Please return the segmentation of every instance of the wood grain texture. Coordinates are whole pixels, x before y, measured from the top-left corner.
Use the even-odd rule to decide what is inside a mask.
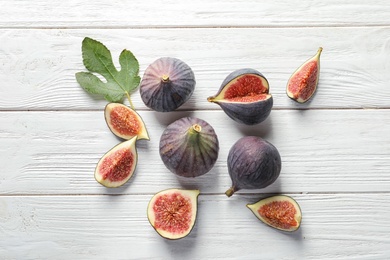
[[[184,0],[179,3],[175,1],[156,1],[152,0],[136,1],[127,1],[115,0],[108,2],[103,0],[87,1],[79,1],[75,0],[65,1],[55,0],[51,1],[39,0],[35,1],[11,0],[1,0],[2,9],[0,13],[0,27],[12,28],[29,27],[52,28],[60,27],[64,28],[93,27],[103,28],[128,27],[187,27],[202,26],[206,27],[217,26],[262,26],[281,27],[302,26],[306,27],[317,26],[354,26],[389,25],[390,1],[382,0],[371,1],[357,0],[352,2],[347,0],[338,1],[334,0],[324,2],[319,0],[305,1],[274,1],[270,0],[260,1],[231,0],[227,1],[219,0],[204,0],[196,1]]]
[[[390,213],[388,205],[390,198],[390,58],[390,2],[385,0],[367,1],[330,0],[276,1],[212,0],[188,1],[120,1],[0,0],[0,260],[29,259],[260,259],[357,259],[388,260],[390,253]],[[144,105],[137,90],[132,96],[133,103],[145,121],[152,141],[138,141],[139,163],[134,177],[120,189],[107,189],[98,184],[92,176],[99,157],[121,141],[111,133],[104,122],[103,109],[107,102],[83,91],[76,81],[74,73],[85,70],[81,58],[81,41],[87,36],[100,40],[110,49],[117,67],[119,53],[125,48],[131,50],[139,60],[141,77],[149,64],[163,56],[179,57],[194,69],[197,82],[194,94],[189,101],[177,111],[170,113],[155,113]],[[160,135],[167,125],[184,116],[196,116],[209,122],[217,132],[221,147],[217,163],[210,173],[195,179],[178,178],[167,170],[159,157],[158,146]],[[269,118],[257,126],[240,125],[229,119],[219,107],[206,101],[207,97],[215,94],[224,78],[232,71],[246,67],[257,69],[268,78],[275,105]],[[282,174],[274,184],[262,190],[242,190],[229,199],[223,194],[231,185],[226,163],[229,150],[236,140],[245,135],[256,135],[267,139],[277,147],[282,157]],[[176,241],[163,240],[151,227],[146,216],[147,203],[155,192],[171,187],[200,188],[198,219],[194,229],[187,238]],[[261,223],[245,206],[271,194],[288,194],[297,200],[304,212],[301,230],[290,234],[279,232]],[[286,97],[285,88],[288,79],[295,69],[315,53],[320,46],[324,48],[321,58],[321,75],[317,93],[310,102],[300,105]]]
[[[224,78],[231,72],[237,69],[248,67],[256,69],[263,73],[270,82],[270,91],[274,98],[274,109],[285,108],[390,108],[390,91],[388,85],[390,81],[390,27],[378,28],[330,28],[256,29],[188,29],[96,30],[0,30],[0,39],[2,43],[0,47],[0,78],[0,110],[81,110],[99,109],[106,103],[101,98],[87,94],[76,82],[74,74],[79,71],[85,71],[81,56],[81,40],[86,36],[102,41],[112,50],[114,61],[117,66],[119,53],[125,48],[131,49],[140,62],[140,72],[141,76],[148,65],[161,56],[168,56],[180,58],[191,66],[194,71],[197,82],[196,89],[190,100],[179,109],[184,110],[219,110],[218,105],[207,102],[207,97],[216,94]],[[307,104],[300,105],[289,99],[285,93],[286,84],[290,76],[305,60],[314,55],[320,45],[324,48],[321,60],[321,75],[317,93]],[[138,110],[147,110],[137,91],[133,95],[133,103]]]
[[[220,111],[178,112],[167,114],[144,111],[140,112],[148,129],[151,141],[142,140],[137,144],[139,157],[136,173],[132,180],[119,189],[106,189],[99,185],[92,176],[98,159],[111,148],[120,142],[109,130],[103,118],[103,111],[55,112],[0,112],[0,132],[1,152],[0,163],[3,167],[0,173],[0,194],[143,194],[180,185],[190,188],[199,188],[206,193],[224,193],[231,185],[226,162],[229,149],[243,135],[256,135],[267,139],[277,147],[282,157],[282,173],[277,182],[265,189],[256,192],[390,192],[390,177],[388,170],[390,166],[390,136],[390,110],[274,110],[266,121],[257,126],[249,127],[237,124]],[[215,166],[208,174],[194,179],[178,178],[167,170],[160,159],[158,148],[160,136],[168,124],[184,116],[194,116],[204,119],[214,127],[220,142],[220,154]]]
[[[181,240],[169,241],[160,237],[149,224],[146,214],[147,203],[153,195],[93,196],[14,196],[0,197],[0,254],[3,259],[189,259],[359,259],[386,259],[390,253],[390,233],[388,209],[389,194],[291,194],[300,204],[303,214],[301,229],[293,233],[279,232],[261,223],[245,205],[256,201],[265,196],[240,196],[229,198],[223,195],[200,195],[198,217],[195,226],[190,235]]]

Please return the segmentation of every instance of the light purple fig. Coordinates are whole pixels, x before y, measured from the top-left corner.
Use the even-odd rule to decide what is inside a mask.
[[[197,177],[209,172],[214,165],[218,157],[219,148],[219,144],[217,136],[212,126],[202,119],[191,117],[185,117],[174,122],[167,127],[160,138],[160,155],[163,162],[168,169],[177,175],[185,177]]]
[[[148,66],[143,76],[140,86],[140,91],[141,97],[146,106],[156,111],[163,112],[169,112],[175,110],[185,103],[190,98],[194,91],[196,82],[194,74],[191,68],[186,63],[179,59],[168,57],[164,57],[158,59]]]

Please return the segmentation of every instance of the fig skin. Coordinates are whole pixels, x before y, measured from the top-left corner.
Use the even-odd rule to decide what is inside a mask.
[[[291,197],[284,195],[277,195],[262,199],[255,203],[246,205],[253,213],[257,218],[267,225],[276,229],[288,232],[292,232],[298,230],[300,227],[302,218],[302,214],[301,209],[298,203]],[[265,206],[270,208],[264,210],[266,211],[261,211],[261,208]],[[286,203],[283,205],[276,205],[281,203]],[[276,203],[273,207],[272,203]]]
[[[198,199],[200,192],[199,190],[189,190],[173,188],[161,191],[155,194],[148,203],[147,212],[147,216],[150,224],[160,236],[166,239],[173,240],[184,238],[190,234],[196,222],[197,215]],[[179,224],[188,228],[181,231],[176,230],[176,232],[172,231],[176,223],[171,223],[171,221],[181,223]],[[164,212],[156,212],[158,209],[167,210],[167,215],[168,219],[161,221],[160,217],[163,217]],[[172,199],[178,199],[180,196],[181,201],[175,203]],[[164,206],[160,205],[155,205],[159,203],[166,203]],[[164,201],[158,202],[159,198],[163,198]],[[182,218],[178,219],[176,218],[184,214]],[[186,214],[190,214],[190,218],[185,221],[189,216]]]
[[[158,59],[148,66],[144,73],[143,77],[140,84],[140,91],[141,97],[146,106],[158,112],[167,112],[174,111],[186,102],[192,95],[194,91],[196,82],[194,73],[188,64],[179,59],[170,57],[163,57]]]
[[[120,103],[108,103],[104,110],[104,114],[107,125],[111,132],[118,137],[127,140],[129,140],[135,136],[137,136],[137,140],[145,139],[146,140],[150,140],[147,130],[143,121],[140,115],[136,111],[125,105]],[[113,123],[113,115],[117,116],[117,122]]]
[[[256,70],[249,68],[245,68],[234,71],[227,76],[222,83],[216,95],[210,97],[206,100],[218,104],[229,117],[235,121],[239,123],[249,125],[253,125],[258,124],[262,122],[270,115],[273,104],[273,98],[271,94],[269,94],[269,84],[267,80],[262,73]],[[233,101],[228,100],[230,99],[225,99],[223,95],[227,88],[228,88],[235,83],[235,80],[249,75],[253,75],[261,79],[262,86],[259,86],[260,90],[262,87],[262,94],[264,94],[264,98],[260,100],[245,100],[245,97],[243,97],[243,102]],[[249,98],[254,93],[247,93]]]
[[[271,112],[273,105],[273,97],[271,96],[263,101],[258,102],[254,102],[250,105],[243,103],[218,103],[224,111],[230,118],[239,123],[247,125],[255,125],[260,123],[267,119]]]
[[[319,83],[320,67],[320,58],[323,48],[319,46],[317,53],[312,57],[303,63],[290,77],[287,84],[286,91],[287,96],[291,99],[299,103],[304,103],[311,99],[317,89],[318,81]]]
[[[233,195],[237,191],[243,189],[259,189],[267,187],[276,181],[280,174],[281,168],[281,157],[276,147],[269,142],[259,137],[253,136],[245,136],[238,140],[232,147],[229,152],[227,161],[228,163],[228,171],[232,181],[232,187],[224,193],[229,197]]]
[[[186,177],[197,177],[205,174],[211,170],[217,160],[219,151],[219,143],[218,138],[212,126],[205,121],[201,119],[193,117],[184,117],[170,124],[164,131],[160,139],[159,150],[161,158],[165,166],[173,173],[179,176]]]

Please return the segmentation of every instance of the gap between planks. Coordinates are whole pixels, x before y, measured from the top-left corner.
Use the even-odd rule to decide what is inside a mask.
[[[188,25],[180,26],[173,25],[155,26],[145,26],[141,25],[137,26],[0,26],[0,30],[57,30],[91,30],[102,29],[106,30],[125,29],[152,30],[161,29],[161,30],[168,29],[285,29],[294,29],[317,28],[369,28],[390,27],[390,23],[377,23],[379,24],[358,25],[354,24],[316,25],[311,26],[295,25],[288,26],[284,25],[274,25],[262,26],[252,25],[254,26],[246,25],[220,25],[208,25],[202,26],[196,25],[192,26]]]
[[[308,195],[306,196],[313,195],[361,195],[365,194],[370,195],[378,194],[389,195],[390,191],[365,191],[359,192],[353,191],[355,192],[349,192],[296,192],[274,193],[236,193],[233,195],[237,197],[254,196],[258,196],[260,195],[265,197],[270,196],[281,194],[286,195]],[[95,193],[83,194],[59,193],[61,194],[0,194],[0,197],[82,197],[93,196],[97,197],[104,196],[110,196],[114,197],[121,196],[149,196],[157,193],[127,193],[119,194],[103,193],[99,194]],[[200,193],[200,195],[205,196],[227,196],[223,193],[213,193],[207,192],[205,193]]]
[[[317,110],[321,110],[325,111],[327,110],[331,111],[338,110],[389,110],[390,106],[388,107],[350,107],[352,108],[344,107],[339,107],[323,108],[317,107],[313,108],[307,107],[297,108],[299,107],[293,108],[272,108],[272,110],[285,111],[292,111],[313,110],[313,111]],[[43,109],[6,109],[2,110],[0,107],[0,113],[26,112],[98,112],[104,110],[104,106],[102,109]],[[223,111],[217,107],[213,109],[181,109],[172,112],[194,112],[199,111],[197,112],[211,111],[209,112],[216,111]],[[136,108],[135,111],[143,111],[156,112],[149,109],[143,108]]]

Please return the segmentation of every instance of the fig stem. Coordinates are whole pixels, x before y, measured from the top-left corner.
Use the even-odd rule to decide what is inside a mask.
[[[190,129],[189,127],[188,133],[189,131],[188,140],[192,143],[196,143],[199,137],[199,133],[201,132],[202,128],[199,124],[194,124]]]
[[[164,82],[168,82],[169,80],[169,76],[167,75],[163,75],[162,78],[163,83]]]
[[[316,55],[317,57],[320,56],[321,53],[323,49],[324,48],[320,47],[319,48]]]
[[[135,109],[130,97],[129,93],[126,91],[126,95],[129,102],[131,108],[134,109]]]
[[[197,133],[201,132],[202,128],[199,124],[194,124],[192,127],[194,131],[199,132]]]
[[[208,97],[207,100],[209,102],[214,102],[214,97]]]
[[[235,192],[236,191],[238,190],[233,186],[232,187],[228,189],[225,193],[228,197],[231,197]]]

